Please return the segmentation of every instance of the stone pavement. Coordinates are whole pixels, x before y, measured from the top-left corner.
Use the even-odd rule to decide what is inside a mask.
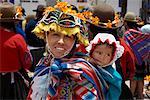
[[[146,88],[146,87],[148,83],[148,81],[144,81],[144,91],[143,92],[144,96],[144,100],[150,100],[150,91],[149,94],[147,94],[145,93],[147,89]],[[130,82],[128,81],[124,82],[128,85],[129,88],[130,86]]]

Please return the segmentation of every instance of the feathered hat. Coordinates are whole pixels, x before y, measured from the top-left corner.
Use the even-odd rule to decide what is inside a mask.
[[[84,11],[86,19],[88,19],[87,21],[96,26],[101,28],[114,29],[115,29],[122,26],[123,25],[123,21],[121,19],[120,15],[116,13],[114,9],[112,8],[113,7],[105,3],[99,3],[99,4],[92,7],[86,11]]]
[[[83,14],[79,13],[78,13],[74,10],[72,10],[72,6],[66,2],[58,2],[54,7],[48,6],[50,7],[45,8],[44,16],[43,17],[38,23],[33,31],[39,38],[44,39],[45,37],[45,33],[49,31],[54,31],[59,32],[66,35],[76,35],[79,41],[80,42],[85,45],[88,45],[89,42],[88,41],[86,30],[87,30],[84,24],[83,23],[85,20]]]

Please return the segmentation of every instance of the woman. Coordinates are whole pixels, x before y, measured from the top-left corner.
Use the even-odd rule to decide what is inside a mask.
[[[131,12],[127,12],[125,15],[124,20],[124,22],[126,30],[124,34],[124,37],[123,37],[125,41],[131,48],[134,54],[135,58],[135,72],[134,76],[130,81],[130,85],[131,91],[134,97],[135,95],[136,99],[144,99],[143,90],[144,85],[145,69],[146,68],[144,60],[148,59],[148,57],[150,49],[148,45],[149,44],[148,40],[149,42],[149,34],[147,33],[143,33],[139,30],[138,19],[137,21],[135,13]]]
[[[27,47],[27,45],[22,35],[21,34],[17,34],[15,26],[21,19],[17,18],[15,18],[16,13],[15,10],[15,6],[12,4],[4,2],[0,4],[0,15],[1,13],[0,22],[0,64],[0,100],[7,99],[15,100],[19,100],[26,99],[28,93],[29,87],[29,82],[30,80],[26,72],[28,70],[29,70],[32,64],[31,59],[30,53]]]
[[[104,80],[101,76],[97,74],[98,71],[89,63],[83,59],[74,56],[76,45],[77,43],[81,43],[85,45],[85,47],[88,43],[87,39],[84,35],[84,28],[82,24],[81,25],[81,21],[76,15],[78,14],[71,10],[69,5],[65,2],[60,2],[54,7],[56,8],[49,7],[47,8],[44,16],[33,31],[37,36],[45,40],[47,44],[47,53],[45,57],[41,59],[39,63],[37,68],[35,70],[35,74],[33,78],[33,82],[31,86],[31,89],[28,96],[28,99],[38,100],[41,99],[74,99],[78,100],[79,99],[99,99],[104,100],[104,93],[108,90],[108,86]],[[60,10],[56,10],[57,7]]]

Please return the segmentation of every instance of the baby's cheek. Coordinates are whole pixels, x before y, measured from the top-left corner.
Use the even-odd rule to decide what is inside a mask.
[[[95,53],[92,55],[94,59],[97,59],[98,57]]]

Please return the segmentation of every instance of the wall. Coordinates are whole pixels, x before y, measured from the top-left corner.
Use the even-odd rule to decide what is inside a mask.
[[[24,2],[20,3],[20,0],[15,0],[15,4],[17,5],[21,5],[25,10],[26,11],[26,15],[34,14],[33,15],[36,13],[32,11],[32,10],[36,9],[39,4],[41,4],[46,5],[46,4],[45,0],[28,0],[31,2]],[[37,2],[32,2],[34,1],[39,1]]]
[[[142,0],[128,0],[127,6],[128,4],[127,11],[131,11],[134,12],[138,17],[140,13],[140,8],[142,8]]]
[[[53,3],[57,1],[55,0],[37,0],[38,2],[39,3],[31,2],[36,0],[30,0],[30,2],[22,2],[21,5],[26,9],[27,15],[30,14],[36,14],[31,10],[36,9],[37,5],[40,4],[49,5],[53,5],[56,3]],[[128,7],[127,5],[127,11],[131,11],[133,12],[138,16],[139,16],[139,12],[141,7],[142,7],[142,0],[128,0],[128,5],[127,3]],[[97,4],[98,4],[102,2],[106,2],[106,3],[111,5],[115,10],[117,12],[121,11],[121,9],[122,8],[118,7],[118,1],[120,0],[97,0]],[[76,2],[78,0],[62,0],[64,1],[68,1],[70,3],[77,5],[77,6],[84,5],[88,6],[90,4],[81,4],[80,2],[80,4]],[[20,4],[20,0],[15,0],[15,4]],[[89,2],[94,0],[87,0]],[[47,4],[46,3],[47,1]]]
[[[139,16],[139,12],[141,7],[142,7],[142,0],[127,0],[127,11],[132,11],[133,12],[138,16]],[[121,11],[121,8],[117,6],[119,5],[119,0],[97,0],[99,4],[101,2],[106,2],[106,3],[111,5],[115,10],[116,11],[118,11],[116,12]]]
[[[97,0],[97,2],[98,4],[102,2],[104,2],[112,6],[116,12],[121,12],[121,8],[117,6],[119,5],[118,1],[120,0]]]

